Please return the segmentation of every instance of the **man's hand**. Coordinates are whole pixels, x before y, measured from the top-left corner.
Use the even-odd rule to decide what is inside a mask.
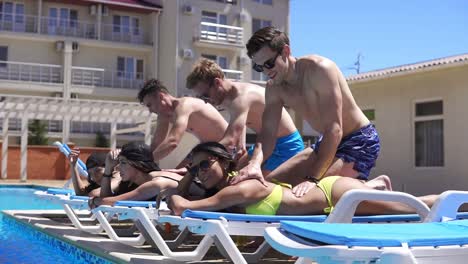
[[[260,165],[256,163],[249,163],[247,166],[240,170],[238,176],[234,177],[230,182],[230,185],[234,185],[245,180],[250,179],[256,179],[260,181],[263,185],[267,186],[266,182],[263,176]]]
[[[308,181],[305,181],[293,187],[292,192],[296,197],[301,197],[307,193],[310,190],[316,186],[316,184],[312,182]]]

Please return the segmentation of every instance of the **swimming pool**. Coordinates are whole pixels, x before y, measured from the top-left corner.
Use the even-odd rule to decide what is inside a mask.
[[[0,263],[4,264],[29,263],[39,264],[46,263],[71,263],[82,264],[89,263],[110,264],[112,262],[94,255],[77,247],[50,236],[8,216],[0,212]],[[21,187],[5,185],[0,185],[0,210],[57,209],[61,209],[60,205],[52,204],[36,198],[33,193],[35,191],[44,188],[29,186],[21,186]]]

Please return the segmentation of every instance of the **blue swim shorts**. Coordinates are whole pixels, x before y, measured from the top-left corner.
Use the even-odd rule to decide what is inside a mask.
[[[271,171],[275,169],[283,163],[303,150],[304,150],[304,144],[301,136],[298,131],[296,131],[288,135],[278,138],[273,152],[269,158],[263,163],[263,169]],[[251,157],[254,150],[254,145],[249,148],[248,153]]]
[[[378,133],[373,124],[369,124],[343,138],[342,139],[339,145],[335,156],[348,163],[355,162],[353,167],[359,174],[358,179],[364,180],[368,180],[370,171],[374,166],[380,150],[380,141]],[[317,142],[311,146],[314,150],[314,151],[318,153],[321,141],[323,140],[321,135]]]

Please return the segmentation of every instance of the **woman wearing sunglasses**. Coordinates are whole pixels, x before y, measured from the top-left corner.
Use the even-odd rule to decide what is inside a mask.
[[[218,192],[208,198],[190,201],[178,195],[173,195],[167,203],[175,215],[180,215],[186,209],[212,211],[227,210],[233,212],[252,214],[275,215],[301,215],[329,213],[340,198],[346,191],[354,189],[371,189],[359,180],[347,177],[335,176],[326,177],[302,197],[296,197],[292,192],[289,186],[277,183],[267,182],[266,186],[256,179],[249,179],[234,185],[229,184],[237,175],[236,167],[230,155],[224,146],[216,142],[208,142],[197,145],[192,151],[193,158],[192,165],[189,170],[190,174],[197,177],[205,188],[210,189],[215,188]],[[364,201],[357,207],[357,214],[382,214],[413,213],[414,209],[402,204],[394,202],[372,201]],[[419,198],[431,207],[438,195],[427,195]]]
[[[101,197],[94,197],[88,201],[90,208],[94,208],[100,205],[112,205],[116,202],[122,200],[139,200],[144,201],[155,200],[157,195],[164,190],[172,190],[176,191],[179,182],[183,177],[178,174],[165,171],[161,171],[157,164],[153,161],[152,153],[149,146],[143,143],[136,142],[132,142],[123,146],[121,151],[115,150],[110,152],[107,157],[105,170],[103,178],[112,178],[112,173],[115,167],[119,170],[122,181],[127,183],[125,186],[121,184],[120,189],[116,190],[105,197],[104,198],[101,191]]]

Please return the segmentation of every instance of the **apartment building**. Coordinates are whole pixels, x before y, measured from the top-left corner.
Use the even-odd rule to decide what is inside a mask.
[[[289,27],[289,0],[72,0],[39,0],[5,1],[0,2],[0,93],[9,95],[59,97],[65,100],[99,100],[107,102],[135,103],[138,90],[146,79],[155,77],[161,79],[175,96],[191,95],[185,86],[185,78],[196,60],[203,57],[215,60],[223,69],[228,78],[265,85],[266,76],[251,70],[251,62],[246,54],[245,43],[253,32],[265,26],[274,25],[287,32]],[[49,120],[49,136],[58,137],[66,129],[70,129],[70,140],[79,144],[92,145],[97,131],[109,134],[111,123],[73,122],[67,125],[61,120]],[[19,136],[14,132],[20,130],[21,122],[20,118],[10,118],[8,126],[12,137]],[[142,139],[142,133],[134,132],[126,135],[119,135],[119,140]],[[132,124],[117,124],[118,129],[136,125]]]

